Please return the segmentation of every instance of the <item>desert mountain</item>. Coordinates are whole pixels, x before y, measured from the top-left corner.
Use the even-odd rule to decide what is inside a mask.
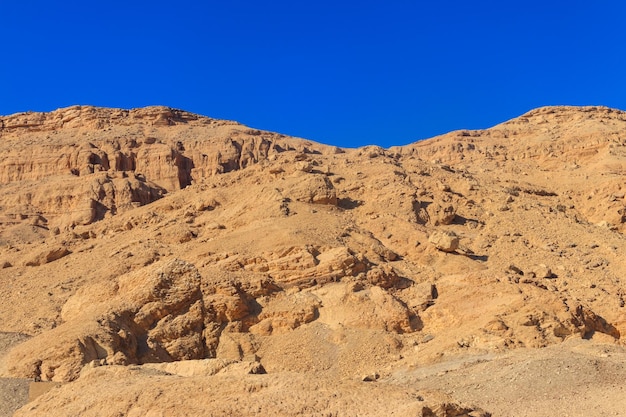
[[[32,381],[48,382],[56,387],[22,407],[15,416],[188,415],[363,415],[486,416],[610,415],[624,409],[623,392],[626,322],[623,278],[626,222],[626,112],[602,107],[543,107],[487,130],[454,132],[403,147],[342,149],[163,107],[124,110],[77,106],[46,113],[23,113],[0,118],[0,375],[6,388]]]

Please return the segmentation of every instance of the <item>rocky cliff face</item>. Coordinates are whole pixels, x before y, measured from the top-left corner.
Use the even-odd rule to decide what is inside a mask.
[[[22,114],[0,118],[0,322],[0,335],[13,334],[17,344],[8,352],[0,351],[0,375],[66,383],[53,395],[44,395],[17,415],[102,415],[161,413],[165,415],[203,414],[228,415],[240,405],[252,416],[259,408],[283,415],[332,414],[381,415],[391,410],[400,415],[488,415],[480,407],[505,415],[549,415],[520,412],[516,396],[524,394],[530,411],[549,403],[549,413],[612,412],[614,404],[576,402],[576,384],[582,379],[617,398],[616,382],[626,377],[618,359],[623,352],[626,317],[622,272],[626,267],[625,212],[626,118],[623,112],[604,108],[542,108],[488,130],[456,132],[400,148],[340,149],[162,107],[126,111],[75,106],[46,114]],[[200,386],[221,396],[192,398],[187,394]],[[550,377],[557,381],[553,400],[543,400]],[[244,392],[255,395],[241,404],[234,401]],[[488,397],[495,390],[503,396],[500,402]],[[166,406],[183,398],[186,406]],[[145,386],[155,395],[140,397]],[[290,392],[289,402],[280,397],[281,392]]]
[[[240,169],[265,161],[284,151],[297,151],[303,153],[331,152],[336,149],[301,140],[286,139],[282,135],[250,129],[237,123],[212,119],[165,107],[156,107],[128,110],[76,106],[47,113],[24,113],[0,118],[0,183],[9,186],[19,184],[20,188],[55,177],[62,186],[55,190],[47,189],[45,193],[20,193],[19,200],[5,203],[17,209],[13,216],[40,216],[51,219],[53,227],[67,228],[101,219],[106,215],[124,211],[129,207],[147,204],[170,192],[184,188],[207,177]],[[62,213],[64,214],[58,222],[53,221]]]

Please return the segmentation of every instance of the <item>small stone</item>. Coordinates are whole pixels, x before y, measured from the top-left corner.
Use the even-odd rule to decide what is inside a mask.
[[[538,278],[545,278],[549,279],[550,278],[554,278],[554,274],[552,272],[550,268],[543,264],[539,264],[534,270],[535,276]]]
[[[362,381],[367,382],[376,382],[380,377],[380,375],[376,372],[369,374],[362,377]]]
[[[298,171],[309,173],[312,171],[313,167],[311,163],[307,161],[300,161],[295,163],[295,170]]]
[[[440,182],[437,184],[437,188],[441,191],[446,192],[450,192],[451,190],[450,186],[447,184]]]
[[[221,230],[225,229],[225,226],[216,222],[210,222],[212,223],[208,223],[204,226],[206,230]]]
[[[508,266],[506,270],[507,272],[511,272],[520,275],[524,275],[524,273],[521,269],[516,266],[512,264]]]

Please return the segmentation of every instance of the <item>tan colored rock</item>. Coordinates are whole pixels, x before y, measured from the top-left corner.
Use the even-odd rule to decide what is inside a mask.
[[[398,259],[398,255],[394,252],[388,248],[383,245],[378,243],[375,243],[371,245],[371,247],[372,251],[382,258],[383,260],[388,261],[394,261]]]
[[[306,287],[338,280],[347,276],[354,276],[366,270],[368,266],[360,254],[354,254],[346,247],[323,248],[317,249],[310,246],[302,247],[287,247],[275,252],[266,253],[263,257],[248,258],[234,266],[236,270],[242,262],[245,269],[268,274],[276,283],[285,285]]]
[[[537,266],[532,271],[537,278],[552,278],[555,276],[554,275],[551,269],[544,264],[541,264]]]
[[[260,322],[249,329],[253,334],[270,335],[275,332],[286,332],[317,319],[319,314],[318,310],[322,303],[318,297],[310,293],[302,292],[288,295],[282,295],[276,299],[270,304],[264,308],[258,318]]]
[[[429,238],[429,242],[435,246],[439,250],[445,252],[452,252],[456,251],[459,247],[459,238],[454,232],[446,231],[436,231],[431,234]]]
[[[199,360],[188,360],[172,362],[158,363],[148,363],[141,365],[141,369],[152,369],[168,373],[169,374],[185,377],[205,376],[206,377],[214,375],[236,362],[222,359],[201,359]]]
[[[620,332],[611,324],[607,322],[604,318],[599,316],[588,308],[578,305],[572,315],[572,324],[578,328],[583,338],[588,338],[592,336],[594,332],[606,334],[618,340],[621,336]]]
[[[400,283],[401,279],[398,275],[394,268],[387,264],[382,264],[384,265],[374,267],[367,272],[367,280],[372,284],[386,289],[391,288],[396,286]]]
[[[416,330],[415,314],[401,301],[383,289],[377,286],[354,292],[350,290],[350,287],[342,284],[335,284],[331,289],[318,291],[323,307],[319,309],[319,320],[333,326],[337,325],[363,329],[383,330],[394,333],[410,333]]]
[[[25,263],[26,266],[37,266],[52,262],[62,258],[72,253],[67,248],[63,247],[59,247],[50,250],[46,250],[31,260]]]
[[[202,338],[203,320],[203,304],[200,291],[200,276],[193,266],[182,261],[173,261],[163,265],[158,265],[150,271],[127,275],[120,278],[113,290],[115,295],[109,303],[92,304],[87,300],[99,297],[97,286],[77,297],[86,297],[86,302],[72,301],[73,306],[87,306],[86,311],[72,313],[66,308],[65,315],[69,320],[54,330],[54,343],[44,343],[36,337],[12,351],[9,370],[12,374],[57,381],[68,381],[76,378],[82,366],[94,360],[103,360],[109,363],[127,364],[150,361],[164,361],[203,358],[206,351]]]
[[[547,409],[558,415],[619,415],[626,405],[618,388],[626,376],[622,351],[626,296],[619,280],[626,267],[624,239],[625,112],[599,107],[554,107],[538,109],[487,130],[456,132],[388,150],[376,147],[343,150],[163,107],[129,110],[75,107],[50,113],[28,113],[0,118],[0,258],[13,266],[0,269],[0,375],[74,381],[53,389],[19,412],[25,415],[148,415],[255,415],[262,414],[417,415],[424,412],[477,414],[480,405],[499,415],[519,415],[520,398],[527,416],[541,415]],[[32,334],[31,342],[21,338],[8,355],[4,337],[13,334]],[[56,248],[66,248],[72,254],[49,263],[43,258]],[[432,398],[440,390],[453,393],[449,398]],[[202,365],[194,361],[208,360],[229,365]],[[442,244],[427,241],[443,231]],[[373,382],[362,382],[363,375],[379,375]],[[443,256],[438,250],[453,250],[459,256]],[[269,375],[249,375],[264,368]],[[36,258],[38,267],[24,266]],[[595,227],[604,220],[610,227]]]
[[[447,225],[451,224],[454,220],[456,216],[456,208],[452,205],[442,205],[437,203],[433,203],[428,207],[429,217],[430,221],[436,226],[441,225]]]
[[[333,205],[337,205],[337,196],[331,181],[326,176],[319,174],[307,174],[299,176],[285,189],[284,194],[291,199],[307,203]]]

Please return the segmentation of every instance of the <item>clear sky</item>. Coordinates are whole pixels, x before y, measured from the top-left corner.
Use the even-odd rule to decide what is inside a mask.
[[[0,115],[26,111],[48,111],[75,104],[128,108],[163,104],[217,118],[235,120],[256,128],[270,130],[341,146],[400,145],[454,130],[487,128],[543,105],[602,105],[626,109],[626,3],[622,0],[429,1],[253,0],[98,1],[0,0]]]

